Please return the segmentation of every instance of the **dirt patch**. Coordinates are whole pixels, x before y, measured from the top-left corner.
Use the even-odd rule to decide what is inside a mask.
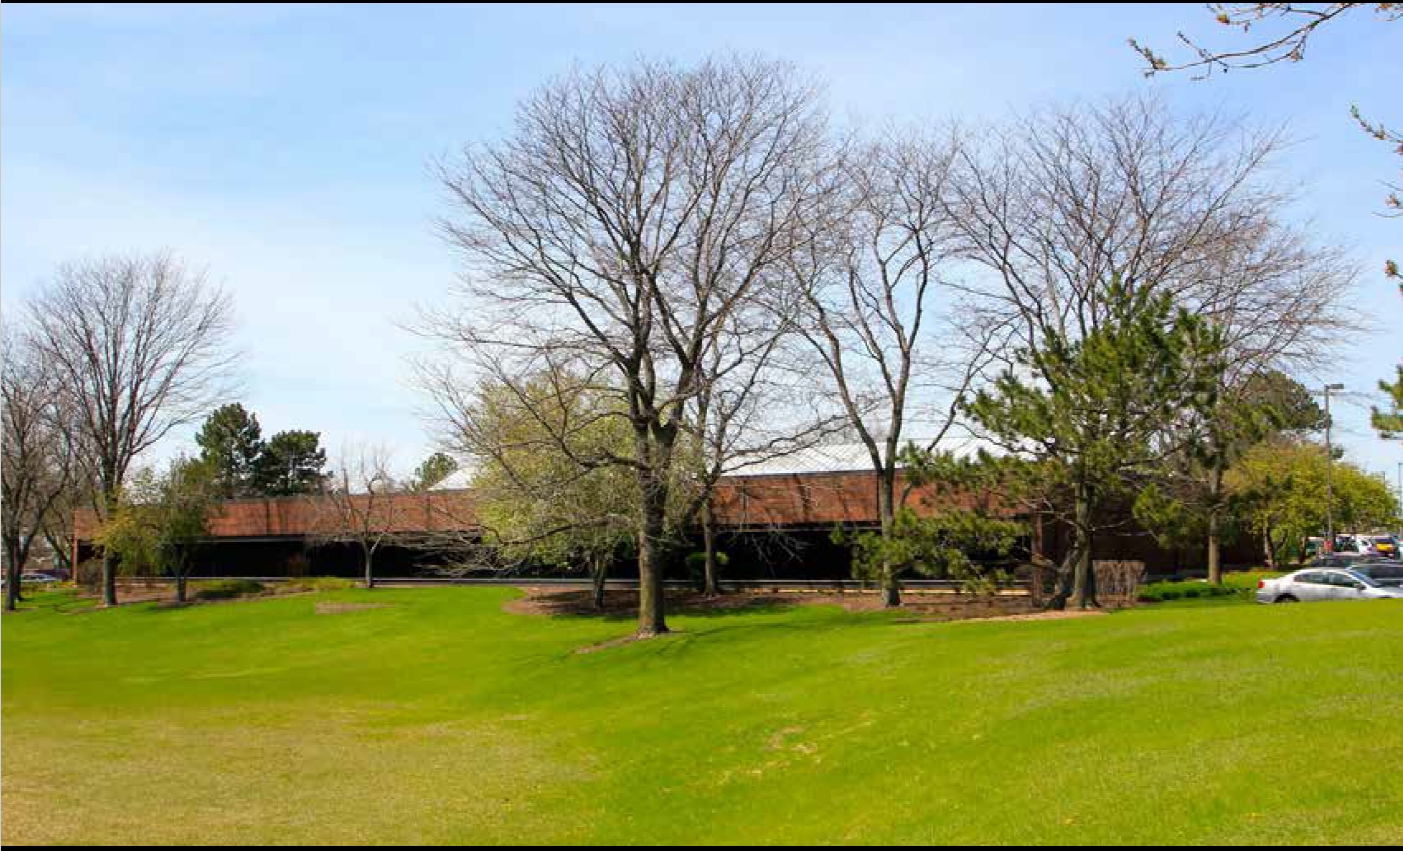
[[[928,621],[957,620],[1027,614],[1034,611],[1030,598],[1025,595],[979,596],[953,593],[903,593],[901,610]],[[801,595],[803,602],[828,605],[837,605],[854,612],[883,611],[881,596],[874,593],[844,593],[819,595],[811,594]]]
[[[881,596],[875,593],[786,590],[732,592],[713,597],[693,592],[670,591],[667,595],[668,613],[695,615],[723,614],[728,612],[800,605],[832,605],[854,612],[882,611]],[[976,619],[1010,619],[1074,617],[1098,612],[1046,612],[1035,608],[1027,595],[1008,594],[989,597],[950,593],[915,592],[903,594],[903,622],[937,622]],[[516,614],[555,616],[600,616],[617,619],[631,618],[637,615],[637,592],[630,590],[607,591],[602,609],[596,608],[590,591],[528,586],[519,588],[525,596],[504,604],[504,610]]]
[[[503,604],[503,610],[517,614],[556,616],[600,616],[622,618],[637,617],[637,591],[606,591],[603,608],[595,608],[592,592],[587,590],[563,590],[546,587],[520,587],[525,596]],[[710,597],[700,593],[671,591],[666,593],[666,605],[668,613],[689,614],[703,614],[795,604],[795,600],[785,599],[781,595],[736,593]]]
[[[389,604],[377,603],[364,603],[316,602],[314,606],[314,613],[321,615],[330,615],[369,610],[389,608]]]
[[[144,585],[121,583],[117,588],[118,605],[163,601],[174,602],[175,591],[173,585]],[[77,586],[77,597],[81,599],[100,599],[101,594],[99,589],[85,586]]]

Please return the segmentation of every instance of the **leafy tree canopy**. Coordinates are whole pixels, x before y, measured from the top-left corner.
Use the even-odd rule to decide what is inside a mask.
[[[1225,477],[1233,511],[1245,525],[1265,540],[1270,558],[1279,563],[1288,556],[1303,554],[1303,542],[1309,537],[1323,534],[1326,524],[1326,455],[1324,447],[1312,442],[1280,438],[1253,448]],[[1399,505],[1387,482],[1346,461],[1336,460],[1330,469],[1333,515],[1336,529],[1366,531],[1393,524],[1398,516]]]

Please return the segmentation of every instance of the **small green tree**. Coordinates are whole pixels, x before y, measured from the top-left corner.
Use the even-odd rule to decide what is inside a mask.
[[[410,489],[417,491],[427,491],[437,486],[458,470],[458,462],[451,456],[443,452],[434,452],[421,462],[413,474],[410,484]]]
[[[277,433],[268,440],[257,460],[255,477],[258,493],[267,496],[290,496],[316,493],[322,488],[325,476],[326,453],[320,445],[320,433],[311,431],[291,430]]]
[[[1105,514],[1110,501],[1132,501],[1149,473],[1183,446],[1168,439],[1169,427],[1188,409],[1202,410],[1214,403],[1213,362],[1220,343],[1215,333],[1200,319],[1176,308],[1168,294],[1124,284],[1117,274],[1098,288],[1098,324],[1077,335],[1049,326],[1034,343],[1017,353],[1015,364],[965,406],[972,419],[1015,460],[1029,462],[1026,469],[1048,478],[1043,487],[1068,495],[1060,516],[1073,530],[1073,548],[1059,570],[1060,587],[1051,604],[1059,608],[1071,596],[1081,608],[1095,605],[1094,575],[1091,570],[1092,542],[1097,533],[1121,522]]]
[[[592,579],[594,604],[602,609],[608,566],[636,543],[636,478],[624,467],[603,460],[627,451],[632,438],[627,420],[611,412],[609,399],[565,372],[542,375],[513,388],[493,383],[478,389],[471,419],[459,423],[460,448],[474,459],[473,489],[476,512],[497,565],[509,569],[526,563],[575,571],[582,567]],[[554,421],[543,424],[542,415]]]
[[[903,499],[888,531],[866,530],[855,533],[838,528],[833,532],[833,542],[851,546],[854,576],[872,582],[899,581],[902,576],[913,574],[935,578],[948,578],[960,581],[967,590],[986,590],[997,587],[1007,578],[998,567],[989,567],[975,556],[998,559],[1009,555],[1027,530],[1025,524],[992,515],[985,507],[951,508],[957,501],[989,484],[990,477],[996,475],[988,461],[974,461],[908,444],[899,455],[906,493],[922,487],[927,513],[919,513]]]
[[[238,403],[225,404],[211,412],[194,438],[200,449],[200,460],[212,470],[214,487],[221,498],[247,497],[257,495],[257,466],[264,449],[261,430],[257,417]]]
[[[154,507],[157,491],[156,479],[151,469],[143,468],[132,474],[114,501],[108,517],[100,526],[95,536],[95,542],[104,548],[105,552],[115,557],[119,572],[128,574],[155,573],[157,568],[156,519]]]
[[[177,457],[162,476],[148,469],[138,471],[122,493],[116,509],[99,530],[98,542],[117,556],[124,572],[148,571],[170,576],[176,581],[176,603],[186,603],[186,585],[197,552],[209,535],[208,520],[212,502],[217,498],[218,487],[213,469],[202,461]]]

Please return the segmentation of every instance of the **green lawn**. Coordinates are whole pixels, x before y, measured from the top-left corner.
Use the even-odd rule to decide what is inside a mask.
[[[1403,607],[1392,603],[1142,609],[1103,617],[1053,621],[920,624],[814,606],[674,619],[680,634],[578,655],[575,649],[629,633],[630,622],[507,614],[505,588],[338,592],[171,610],[145,606],[89,612],[51,593],[3,621],[3,842],[371,842],[1208,843],[1403,843]],[[379,608],[318,614],[318,602],[378,603]]]

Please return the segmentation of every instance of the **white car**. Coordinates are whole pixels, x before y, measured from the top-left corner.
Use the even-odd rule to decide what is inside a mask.
[[[1259,580],[1256,595],[1257,603],[1278,603],[1397,598],[1403,598],[1403,588],[1387,587],[1365,575],[1353,570],[1308,568],[1274,579]]]

